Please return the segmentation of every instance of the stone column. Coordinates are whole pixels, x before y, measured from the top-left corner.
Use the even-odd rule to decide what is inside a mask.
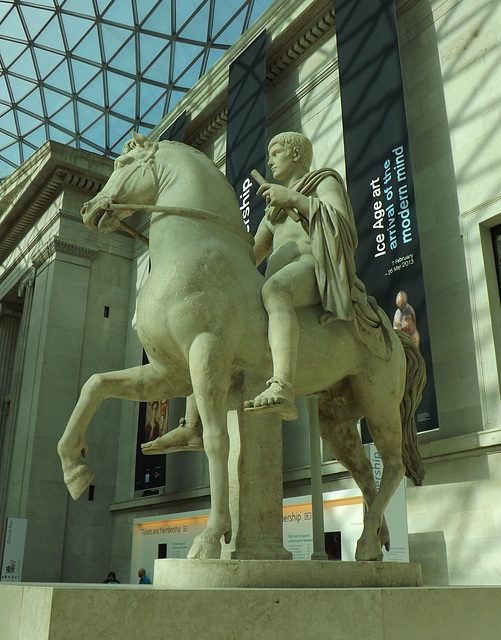
[[[9,480],[14,444],[15,428],[19,404],[19,398],[26,347],[26,343],[30,319],[33,295],[33,285],[35,277],[35,271],[32,267],[20,281],[18,291],[18,297],[24,296],[24,302],[22,314],[17,318],[16,327],[15,345],[5,345],[5,349],[12,355],[12,346],[15,350],[10,370],[9,389],[10,398],[8,415],[3,417],[0,433],[0,513],[1,523],[5,522],[7,515],[5,511],[9,486]],[[3,526],[0,535],[0,542],[3,549],[3,537],[4,533]],[[12,512],[13,516],[18,515]]]
[[[228,429],[230,440],[229,475],[230,483],[230,508],[233,530],[233,538],[229,548],[224,550],[223,557],[229,557],[233,559],[261,559],[265,560],[290,559],[293,555],[283,547],[283,472],[282,445],[282,420],[271,413],[258,415],[239,410],[228,412]]]

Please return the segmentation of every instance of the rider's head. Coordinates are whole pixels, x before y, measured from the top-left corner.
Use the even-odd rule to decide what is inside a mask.
[[[273,145],[280,144],[292,154],[297,153],[298,163],[301,169],[306,173],[309,169],[312,161],[313,153],[312,145],[309,139],[303,135],[296,132],[284,132],[273,137],[268,146],[268,150],[270,151]]]

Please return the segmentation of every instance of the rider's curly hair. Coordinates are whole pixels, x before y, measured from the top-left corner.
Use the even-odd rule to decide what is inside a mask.
[[[301,155],[300,156],[299,163],[300,167],[306,171],[308,171],[311,165],[313,154],[312,144],[306,136],[296,132],[284,132],[274,136],[269,143],[268,148],[270,150],[273,144],[280,144],[291,150],[295,148],[299,149]]]

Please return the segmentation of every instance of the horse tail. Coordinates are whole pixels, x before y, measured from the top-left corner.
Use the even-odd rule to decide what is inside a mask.
[[[426,366],[423,358],[418,348],[410,336],[402,331],[396,330],[398,336],[404,349],[406,360],[406,374],[404,394],[400,406],[400,412],[402,428],[402,460],[406,470],[405,475],[417,486],[421,486],[424,478],[425,472],[418,446],[415,413],[419,405],[426,382]]]

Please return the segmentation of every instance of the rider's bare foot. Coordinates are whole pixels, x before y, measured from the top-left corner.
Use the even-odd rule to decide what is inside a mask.
[[[267,381],[268,388],[254,399],[244,403],[244,410],[258,412],[274,412],[284,420],[291,421],[297,419],[298,415],[297,409],[294,402],[295,396],[293,384],[283,382],[280,378],[274,377]]]
[[[148,455],[165,454],[180,451],[204,451],[202,435],[202,430],[200,422],[188,422],[182,418],[178,427],[164,435],[150,442],[142,443],[141,448],[143,454]]]

